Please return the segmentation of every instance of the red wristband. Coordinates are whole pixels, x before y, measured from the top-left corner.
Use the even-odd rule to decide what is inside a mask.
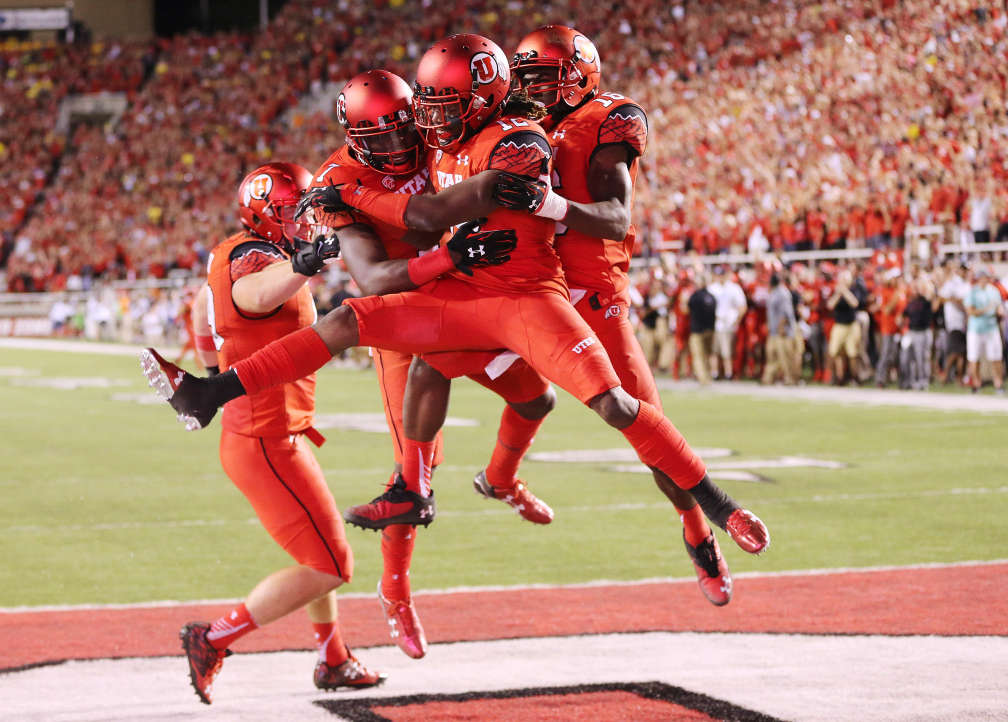
[[[412,194],[404,193],[396,193],[372,189],[361,185],[356,186],[344,186],[340,191],[341,197],[345,203],[374,218],[399,228],[406,229],[405,217],[406,209]]]
[[[195,346],[198,350],[216,352],[217,350],[212,335],[197,335],[195,337]]]
[[[455,265],[446,246],[433,251],[408,260],[407,268],[409,279],[418,287],[450,271],[455,270]]]

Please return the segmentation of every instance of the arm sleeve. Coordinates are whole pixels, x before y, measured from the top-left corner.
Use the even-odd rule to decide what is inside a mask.
[[[643,154],[646,148],[648,132],[648,123],[645,111],[635,104],[625,104],[612,109],[600,125],[598,136],[598,145],[620,144],[625,145],[635,158]]]
[[[492,150],[488,162],[488,169],[503,170],[537,179],[549,173],[549,164],[552,157],[552,152],[548,142],[544,136],[531,130],[524,130],[504,136]]]

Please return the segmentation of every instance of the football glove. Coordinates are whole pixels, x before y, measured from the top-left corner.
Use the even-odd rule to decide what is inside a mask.
[[[554,192],[549,184],[543,180],[537,180],[505,171],[500,171],[492,190],[492,197],[503,207],[514,210],[524,211],[534,215],[560,221],[566,215],[569,205],[567,200]]]
[[[315,211],[316,221],[320,211],[326,214],[335,214],[353,210],[352,206],[344,202],[341,194],[344,184],[331,184],[327,186],[310,188],[306,191],[299,202],[295,213],[294,220],[298,220],[309,211]]]
[[[324,266],[327,260],[336,258],[340,252],[340,244],[338,236],[334,230],[327,235],[319,235],[312,243],[304,245],[295,252],[291,259],[292,268],[296,273],[306,276],[312,276],[318,273]]]
[[[447,248],[458,256],[454,266],[467,275],[473,276],[472,268],[500,265],[510,260],[510,253],[517,247],[517,236],[514,229],[501,229],[482,232],[481,226],[487,219],[479,219],[463,224],[446,244]]]

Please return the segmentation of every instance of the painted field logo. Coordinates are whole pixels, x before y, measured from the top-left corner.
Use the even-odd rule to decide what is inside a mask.
[[[772,478],[753,470],[792,468],[844,469],[848,467],[846,463],[801,456],[785,456],[769,458],[737,458],[737,452],[726,448],[696,448],[695,452],[705,460],[708,472],[712,479],[722,481],[738,481],[758,483],[774,482]],[[635,473],[652,473],[648,467],[640,463],[632,448],[614,448],[610,449],[588,449],[530,453],[527,458],[533,461],[565,463],[583,463],[604,465],[609,471]]]
[[[595,339],[592,337],[588,337],[576,344],[572,349],[573,352],[577,354],[581,354],[584,350],[595,343]]]

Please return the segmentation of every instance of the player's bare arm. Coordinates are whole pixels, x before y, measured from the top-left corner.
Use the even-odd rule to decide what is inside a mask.
[[[292,297],[307,281],[306,276],[294,271],[291,263],[286,260],[281,260],[253,273],[238,278],[232,286],[232,299],[237,307],[242,311],[249,314],[262,314],[272,311]]]
[[[203,285],[196,294],[192,304],[192,315],[193,331],[195,338],[197,356],[202,366],[211,371],[219,368],[218,356],[216,348],[213,342],[212,333],[209,324],[207,305],[209,298],[209,289],[208,285]]]
[[[594,203],[580,203],[568,200],[568,210],[562,221],[564,225],[592,236],[619,240],[624,238],[629,230],[633,187],[629,166],[633,159],[627,147],[620,143],[598,147],[589,164],[587,186]]]

